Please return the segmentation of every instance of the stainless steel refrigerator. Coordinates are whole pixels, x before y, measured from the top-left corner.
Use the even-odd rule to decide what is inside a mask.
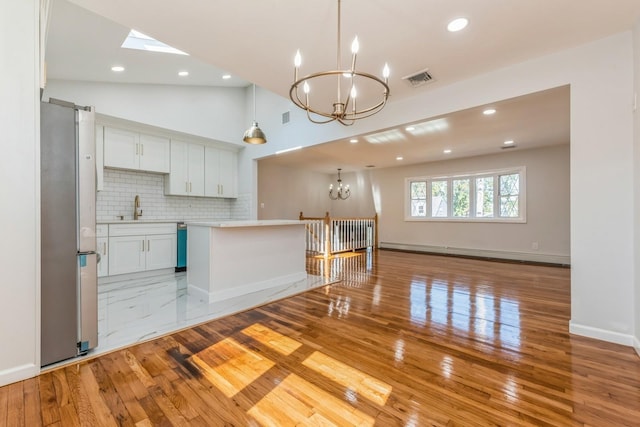
[[[52,99],[48,102],[41,102],[41,366],[47,365],[84,354],[97,345],[97,262],[95,230],[96,218],[95,113],[91,107],[80,107],[70,103]]]

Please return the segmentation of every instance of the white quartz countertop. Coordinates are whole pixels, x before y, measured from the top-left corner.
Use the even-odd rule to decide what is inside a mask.
[[[214,220],[208,221],[202,220],[184,221],[189,226],[197,226],[221,228],[242,227],[276,226],[297,225],[306,224],[306,221],[294,220],[280,220],[276,219],[277,220]]]
[[[96,221],[96,224],[146,224],[169,223],[173,223],[184,222],[184,220],[172,219],[155,219],[151,220],[147,219],[141,219],[137,220],[129,219],[119,220],[115,219],[117,220],[112,220]]]

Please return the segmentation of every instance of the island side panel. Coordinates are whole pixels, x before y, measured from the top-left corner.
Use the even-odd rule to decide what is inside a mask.
[[[277,226],[275,225],[252,227],[212,228],[211,251],[211,288],[210,301],[221,300],[306,279],[305,229],[303,224]]]
[[[274,224],[272,221],[261,224],[253,222],[246,225],[235,223],[188,223],[188,232],[187,277],[189,293],[210,303],[241,297],[269,289],[278,289],[282,290],[290,285],[299,285],[301,281],[307,281],[306,265],[305,230],[305,223]]]
[[[211,281],[211,270],[212,266],[211,259],[211,248],[212,244],[211,239],[212,232],[210,227],[188,225],[187,232],[187,274],[188,292],[203,299],[208,299],[210,293]]]

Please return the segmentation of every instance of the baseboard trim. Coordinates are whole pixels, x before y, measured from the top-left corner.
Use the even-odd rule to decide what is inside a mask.
[[[633,346],[638,356],[640,357],[640,340],[639,338],[634,336],[633,338],[634,344]]]
[[[570,265],[570,256],[550,254],[522,252],[515,252],[492,250],[450,247],[446,246],[419,245],[388,242],[380,242],[379,248],[384,249],[445,255],[470,257],[482,259],[503,260],[527,262],[568,266]]]
[[[27,379],[37,376],[40,372],[40,368],[34,364],[26,364],[18,366],[6,370],[0,371],[0,386],[4,386],[13,383]]]
[[[304,271],[277,277],[267,280],[247,284],[232,288],[210,292],[208,292],[197,286],[190,284],[188,286],[188,293],[198,297],[211,303],[218,302],[260,291],[296,283],[307,279],[307,273]]]
[[[613,343],[633,347],[638,351],[638,347],[634,346],[634,336],[630,334],[626,334],[602,329],[580,324],[570,321],[569,328],[570,333]],[[635,345],[640,344],[635,338]]]

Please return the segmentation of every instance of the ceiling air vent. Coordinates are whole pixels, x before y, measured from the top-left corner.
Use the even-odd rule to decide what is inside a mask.
[[[514,144],[510,145],[504,145],[500,147],[503,150],[515,148],[517,146]]]
[[[401,78],[406,81],[413,87],[418,87],[433,80],[433,76],[429,72],[427,68],[417,73]]]
[[[282,114],[282,124],[287,124],[290,120],[290,113],[291,112],[287,111],[283,113]]]

